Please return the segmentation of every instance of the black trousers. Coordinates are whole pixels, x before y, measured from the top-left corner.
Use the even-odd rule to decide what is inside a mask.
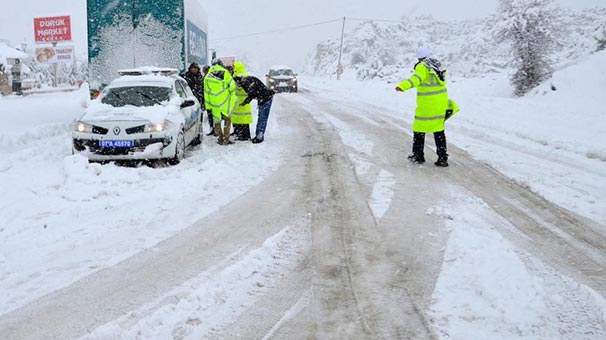
[[[237,137],[238,140],[249,140],[251,139],[250,126],[249,124],[233,124],[234,128],[234,132]]]
[[[434,132],[434,137],[436,148],[436,152],[440,160],[448,160],[447,147],[446,137],[444,131]],[[418,132],[414,132],[413,141],[413,155],[418,159],[424,160],[424,153],[425,133]]]
[[[213,131],[214,129],[214,121],[212,111],[208,110],[207,112],[207,116],[210,129],[210,131]]]

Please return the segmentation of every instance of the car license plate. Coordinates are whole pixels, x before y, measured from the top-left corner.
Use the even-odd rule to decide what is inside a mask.
[[[134,147],[134,141],[130,140],[101,140],[100,143],[100,147],[103,148],[130,148]]]
[[[280,82],[279,85],[281,87],[285,87],[290,85],[286,82]]]

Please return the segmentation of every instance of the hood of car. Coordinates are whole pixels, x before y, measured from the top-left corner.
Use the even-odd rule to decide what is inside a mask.
[[[272,76],[268,77],[271,79],[280,80],[291,80],[296,77],[295,76],[282,75],[278,76]]]

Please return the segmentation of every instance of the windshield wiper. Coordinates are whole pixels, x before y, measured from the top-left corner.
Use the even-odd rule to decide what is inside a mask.
[[[163,106],[163,103],[154,98],[147,94],[143,93],[139,91],[136,91],[135,93],[147,99],[152,101],[157,104],[161,106]]]
[[[122,97],[116,92],[111,92],[112,95],[118,99],[123,106],[127,104],[126,103]]]

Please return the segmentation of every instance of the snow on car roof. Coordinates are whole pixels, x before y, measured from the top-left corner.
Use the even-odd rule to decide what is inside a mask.
[[[152,66],[137,67],[139,68],[127,69],[120,70],[117,72],[121,75],[142,75],[149,74],[170,75],[176,75],[178,72],[178,70],[173,68],[164,68]]]
[[[275,65],[277,66],[273,66],[269,69],[272,70],[291,70],[293,69],[289,66],[283,65]]]
[[[122,76],[112,81],[108,86],[110,88],[114,87],[137,86],[147,86],[168,87],[172,87],[177,76],[170,76],[151,74],[147,74],[145,75],[128,75]]]

